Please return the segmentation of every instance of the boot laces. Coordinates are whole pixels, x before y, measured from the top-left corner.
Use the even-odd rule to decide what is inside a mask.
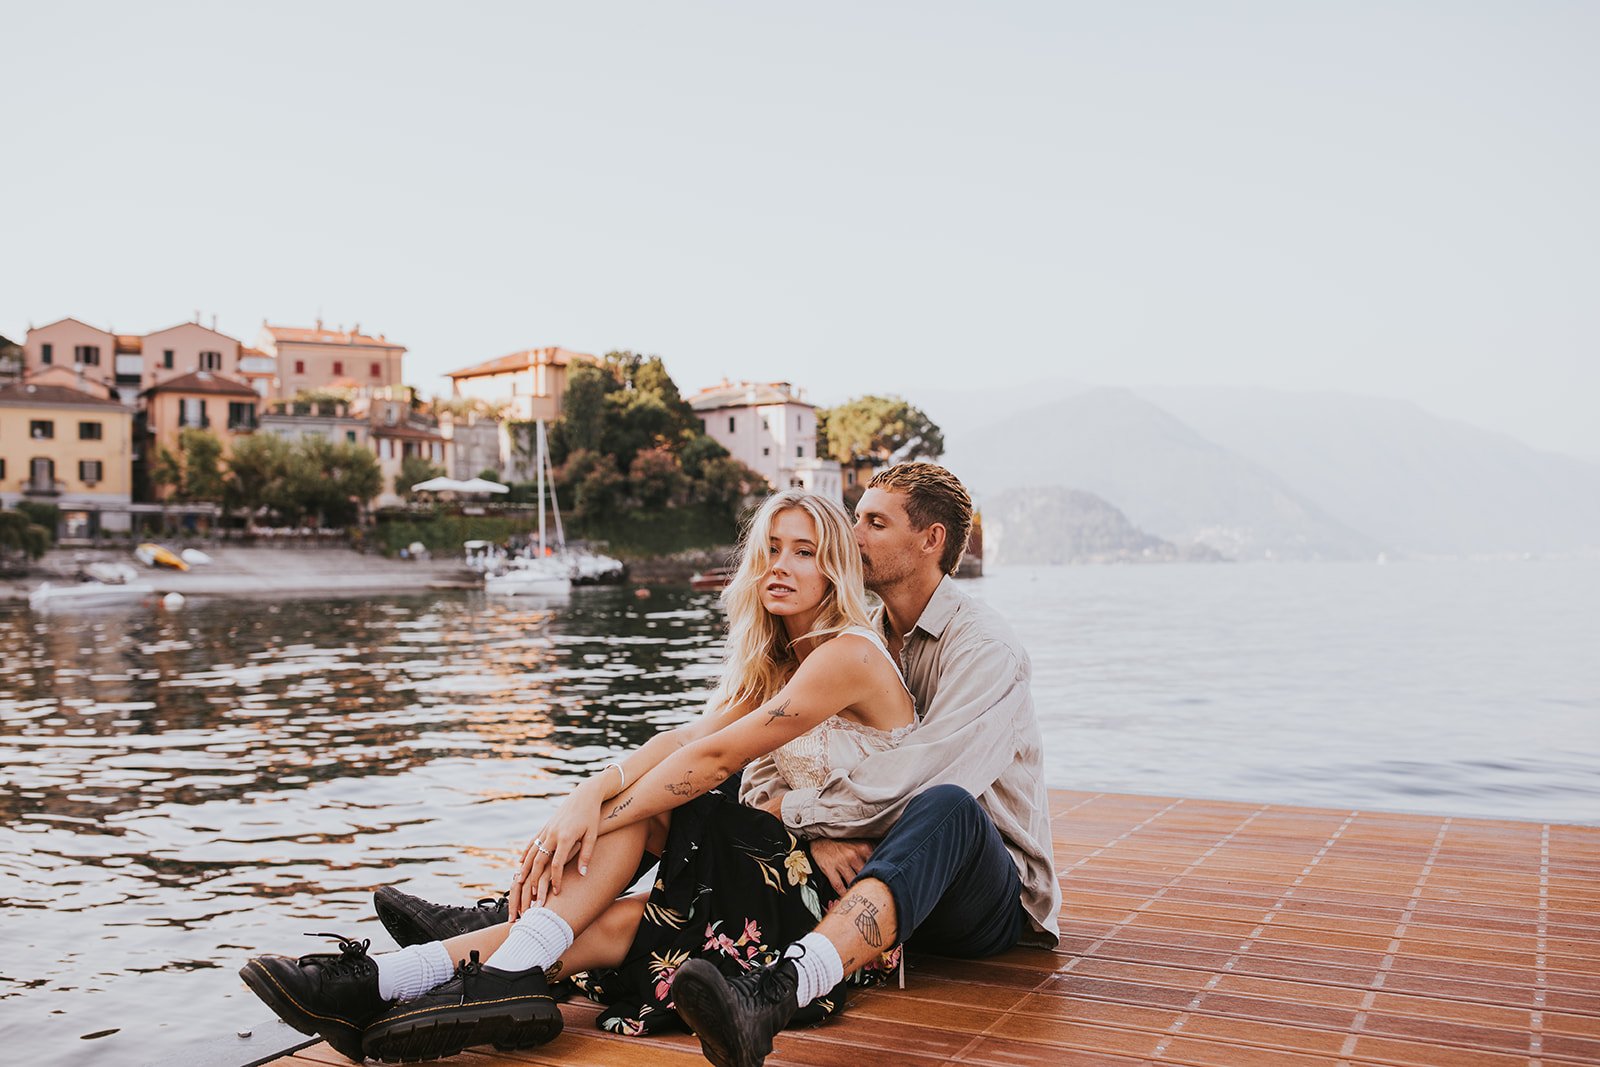
[[[796,946],[800,948],[798,955],[781,957],[770,964],[747,973],[745,977],[752,978],[751,993],[754,998],[763,1003],[774,1005],[782,1003],[790,993],[783,978],[778,973],[779,966],[786,960],[799,960],[804,954],[804,946]]]
[[[337,957],[330,954],[314,954],[300,957],[298,962],[303,965],[313,961],[332,976],[339,976],[362,973],[373,965],[367,951],[370,945],[370,939],[357,940],[332,933],[312,933],[305,935],[331,939],[337,942],[340,952]]]
[[[459,960],[455,971],[455,976],[460,982],[460,999],[459,1004],[465,1006],[467,999],[467,980],[478,975],[482,968],[479,951],[471,950],[469,959]]]

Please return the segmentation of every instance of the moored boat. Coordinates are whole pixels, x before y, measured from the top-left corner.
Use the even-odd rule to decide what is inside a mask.
[[[690,588],[700,591],[721,591],[731,582],[736,573],[736,567],[713,567],[701,572],[697,572],[690,577]]]
[[[29,594],[29,606],[35,610],[113,606],[135,603],[154,596],[155,590],[149,583],[139,582],[112,584],[94,581],[61,585],[45,582]]]
[[[133,552],[137,559],[146,566],[162,566],[184,571],[189,570],[189,564],[172,551],[154,543],[140,543]]]

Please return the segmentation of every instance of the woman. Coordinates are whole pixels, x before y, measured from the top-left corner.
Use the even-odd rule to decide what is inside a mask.
[[[339,956],[257,957],[240,974],[285,1021],[307,1033],[319,1033],[349,1057],[412,1061],[452,1055],[469,1045],[491,1043],[502,1049],[533,1047],[555,1036],[562,1023],[545,984],[546,977],[587,972],[579,988],[610,1005],[599,1025],[622,1032],[643,1033],[680,1024],[670,1006],[670,980],[675,969],[692,956],[707,958],[731,975],[771,960],[774,950],[809,932],[835,895],[801,843],[771,814],[737,803],[732,781],[744,765],[769,752],[791,788],[819,785],[824,776],[898,742],[914,723],[913,701],[868,614],[850,520],[838,503],[793,489],[768,498],[747,529],[738,572],[724,595],[730,627],[726,672],[704,717],[663,734],[580,784],[526,847],[510,893],[510,923],[369,958],[354,941],[341,940]],[[617,899],[647,861],[663,857],[651,894]],[[834,1011],[838,1001],[825,997],[803,1023]]]

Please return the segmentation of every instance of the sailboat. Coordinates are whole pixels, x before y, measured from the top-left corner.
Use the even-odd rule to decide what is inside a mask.
[[[545,498],[547,477],[550,473],[545,425],[542,419],[536,423],[536,457],[538,496],[538,531],[537,554],[533,556],[517,556],[508,560],[506,571],[485,577],[485,592],[498,595],[516,595],[565,596],[571,592],[572,583],[570,563],[554,555],[546,539],[546,519]],[[552,474],[549,478],[551,497],[555,515],[557,541],[564,549],[564,536],[560,526],[559,506],[555,504]]]

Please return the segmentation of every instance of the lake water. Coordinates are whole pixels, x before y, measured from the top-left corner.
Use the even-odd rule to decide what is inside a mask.
[[[370,890],[384,883],[463,902],[501,887],[511,854],[576,777],[696,711],[717,673],[721,619],[712,596],[673,588],[637,601],[627,589],[590,589],[558,607],[490,601],[475,592],[354,600],[197,600],[177,613],[138,610],[40,616],[17,604],[0,608],[0,1039],[16,1063],[151,1063],[194,1041],[260,1023],[267,1014],[234,974],[252,953],[322,951],[305,931],[355,932],[391,944],[370,916]],[[1031,652],[1050,784],[1071,788],[1572,822],[1600,820],[1600,566],[1600,562],[1005,568],[963,587],[1005,611]]]

